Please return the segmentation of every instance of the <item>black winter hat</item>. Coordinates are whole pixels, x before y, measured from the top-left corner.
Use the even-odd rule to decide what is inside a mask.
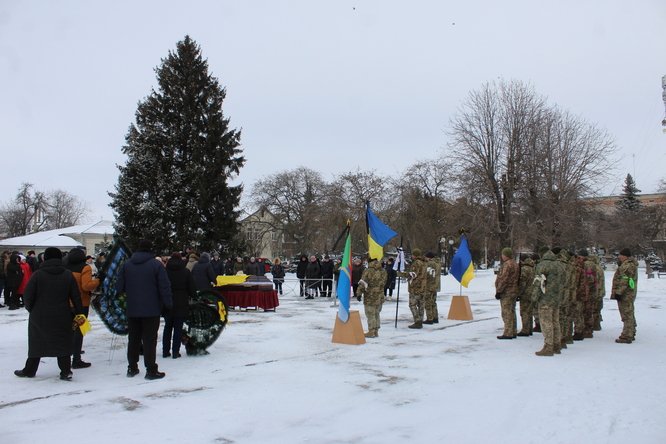
[[[631,256],[631,252],[629,248],[622,248],[624,249],[620,250],[619,255],[626,256],[626,257],[630,257]]]
[[[152,252],[153,246],[152,242],[149,240],[145,239],[141,239],[138,243],[138,250],[136,251],[147,252]]]
[[[44,260],[57,259],[62,259],[62,254],[61,250],[55,247],[49,247],[45,250],[44,255]]]

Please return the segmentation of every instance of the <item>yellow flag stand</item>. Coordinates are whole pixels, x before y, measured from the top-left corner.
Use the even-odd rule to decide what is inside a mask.
[[[468,296],[459,295],[461,296],[452,296],[451,304],[448,315],[448,320],[473,320],[473,316]]]
[[[334,343],[353,345],[358,345],[365,344],[366,342],[360,317],[359,310],[350,311],[348,322],[344,323],[340,320],[336,313],[336,318],[333,332],[332,341]]]

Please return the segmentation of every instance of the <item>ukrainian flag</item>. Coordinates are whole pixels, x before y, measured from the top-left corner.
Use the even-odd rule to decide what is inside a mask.
[[[369,201],[366,204],[366,223],[368,235],[368,250],[370,259],[376,259],[381,260],[383,257],[383,247],[389,240],[398,234],[386,225],[371,211]]]
[[[351,238],[348,224],[347,230],[347,234],[342,261],[340,265],[340,270],[336,292],[339,302],[338,318],[345,324],[349,318],[351,286]]]
[[[461,284],[463,286],[467,288],[469,283],[474,277],[474,268],[472,262],[472,258],[465,235],[461,236],[460,246],[453,257],[450,272]]]

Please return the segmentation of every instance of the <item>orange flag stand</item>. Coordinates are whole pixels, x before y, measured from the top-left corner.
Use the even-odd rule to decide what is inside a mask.
[[[358,345],[365,344],[366,342],[362,325],[359,312],[358,310],[350,311],[348,322],[344,323],[340,320],[336,313],[336,318],[333,333],[332,342],[336,343],[352,345]]]
[[[448,315],[448,320],[473,320],[473,316],[468,296],[464,296],[452,296],[451,304]]]

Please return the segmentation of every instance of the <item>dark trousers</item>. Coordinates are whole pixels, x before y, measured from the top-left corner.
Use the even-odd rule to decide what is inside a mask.
[[[16,293],[16,290],[9,287],[5,287],[4,291],[4,295],[5,303],[10,307],[17,307],[19,306],[19,302],[18,297]]]
[[[280,295],[283,294],[282,285],[283,287],[283,281],[279,280],[275,280],[273,281],[275,288],[275,290],[278,291]]]
[[[181,317],[177,317],[165,316],[165,323],[162,338],[163,354],[167,354],[171,351],[174,356],[180,354],[180,348],[182,340],[182,330],[185,318]]]
[[[332,278],[323,278],[322,287],[322,296],[326,297],[330,297],[332,294]]]
[[[138,368],[139,356],[143,344],[143,350],[144,362],[147,372],[152,373],[157,372],[156,355],[156,346],[160,320],[159,316],[149,317],[128,318],[128,350],[127,352],[128,366],[133,369]]]
[[[299,279],[300,289],[300,296],[304,296],[305,290],[305,279]]]
[[[30,357],[26,359],[25,366],[23,370],[24,373],[29,376],[34,376],[38,369],[40,362],[41,358],[37,357]],[[71,368],[70,355],[66,356],[61,356],[57,358],[58,365],[61,371],[61,375],[66,375],[71,373]]]
[[[81,361],[81,353],[83,340],[83,336],[79,328],[76,328],[74,332],[73,347],[73,361]],[[84,314],[87,318],[89,314],[89,307],[83,307],[82,314]]]

